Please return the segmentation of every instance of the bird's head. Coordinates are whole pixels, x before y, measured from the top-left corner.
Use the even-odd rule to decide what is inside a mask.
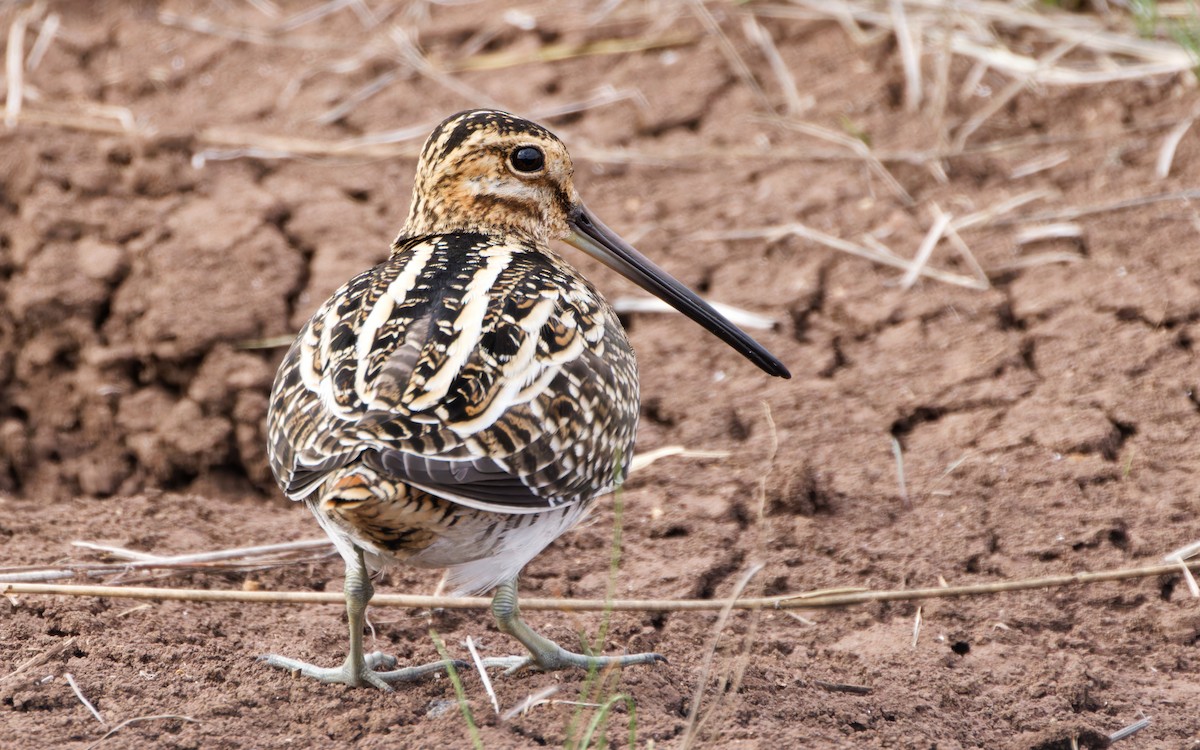
[[[408,236],[455,232],[516,233],[543,245],[552,239],[565,239],[570,233],[569,221],[573,210],[582,204],[572,182],[573,163],[562,141],[540,125],[496,110],[472,110],[455,114],[437,126],[422,148],[411,206],[404,232]]]

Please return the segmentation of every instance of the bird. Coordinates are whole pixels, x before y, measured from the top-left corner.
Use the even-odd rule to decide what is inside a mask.
[[[318,308],[287,351],[275,378],[268,406],[268,459],[283,494],[308,506],[346,563],[345,596],[351,646],[342,665],[330,669],[272,653],[262,658],[269,664],[327,683],[383,688],[439,670],[444,662],[394,670],[395,658],[363,649],[364,613],[374,593],[371,572],[398,563],[446,570],[446,582],[458,595],[494,590],[491,609],[498,629],[521,643],[529,653],[513,665],[544,670],[634,665],[665,661],[660,654],[588,655],[570,652],[530,628],[519,615],[517,575],[532,558],[586,516],[598,498],[618,487],[629,471],[639,413],[639,385],[635,355],[614,309],[587,279],[550,246],[558,239],[593,256],[687,315],[772,376],[791,377],[782,362],[602,223],[583,203],[573,183],[573,162],[563,142],[543,126],[506,112],[478,108],[454,114],[435,127],[420,151],[409,212],[386,260],[350,279]]]

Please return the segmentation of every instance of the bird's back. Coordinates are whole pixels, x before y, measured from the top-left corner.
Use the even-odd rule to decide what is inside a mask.
[[[614,312],[590,284],[554,253],[522,239],[468,232],[398,239],[388,260],[350,280],[315,313],[287,354],[275,381],[268,415],[270,465],[284,492],[294,499],[319,497],[328,478],[359,460],[403,483],[468,508],[508,514],[533,513],[585,501],[609,489],[630,458],[639,407],[635,359]]]

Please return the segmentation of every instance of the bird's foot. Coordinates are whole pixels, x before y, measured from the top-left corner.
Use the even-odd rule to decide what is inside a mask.
[[[532,649],[527,666],[543,671],[554,671],[570,668],[577,668],[586,670],[603,669],[614,666],[621,668],[636,665],[666,662],[666,658],[659,653],[642,653],[617,656],[599,656],[575,653],[550,642],[548,647]]]
[[[414,667],[394,669],[396,658],[378,651],[366,654],[358,665],[350,657],[338,668],[324,668],[302,661],[273,654],[260,657],[266,664],[326,683],[344,684],[353,687],[371,686],[389,692],[393,689],[389,683],[413,681],[445,669],[451,665],[458,669],[466,667],[466,663],[459,661],[440,661]],[[375,671],[381,667],[386,671]]]
[[[546,672],[572,668],[588,670],[666,662],[666,657],[656,653],[629,654],[621,656],[599,656],[580,654],[565,650],[556,643],[532,630],[520,617],[516,577],[499,584],[493,597],[492,610],[499,630],[521,642],[529,651],[529,657],[511,657],[503,662],[507,675],[528,667]],[[495,666],[501,666],[500,659]]]
[[[594,656],[570,652],[549,641],[549,648],[540,643],[541,648],[536,650],[532,649],[529,656],[518,656],[487,658],[482,660],[484,668],[498,668],[504,670],[503,674],[510,675],[528,668],[547,672],[573,668],[588,670],[600,670],[614,666],[622,668],[629,666],[661,662],[666,663],[666,658],[659,653],[642,653],[617,656]]]

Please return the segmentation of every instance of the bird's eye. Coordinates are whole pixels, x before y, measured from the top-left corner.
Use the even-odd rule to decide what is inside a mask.
[[[510,156],[510,163],[515,170],[522,173],[535,173],[543,169],[545,162],[545,158],[543,153],[539,148],[531,146],[522,146],[514,150]]]

